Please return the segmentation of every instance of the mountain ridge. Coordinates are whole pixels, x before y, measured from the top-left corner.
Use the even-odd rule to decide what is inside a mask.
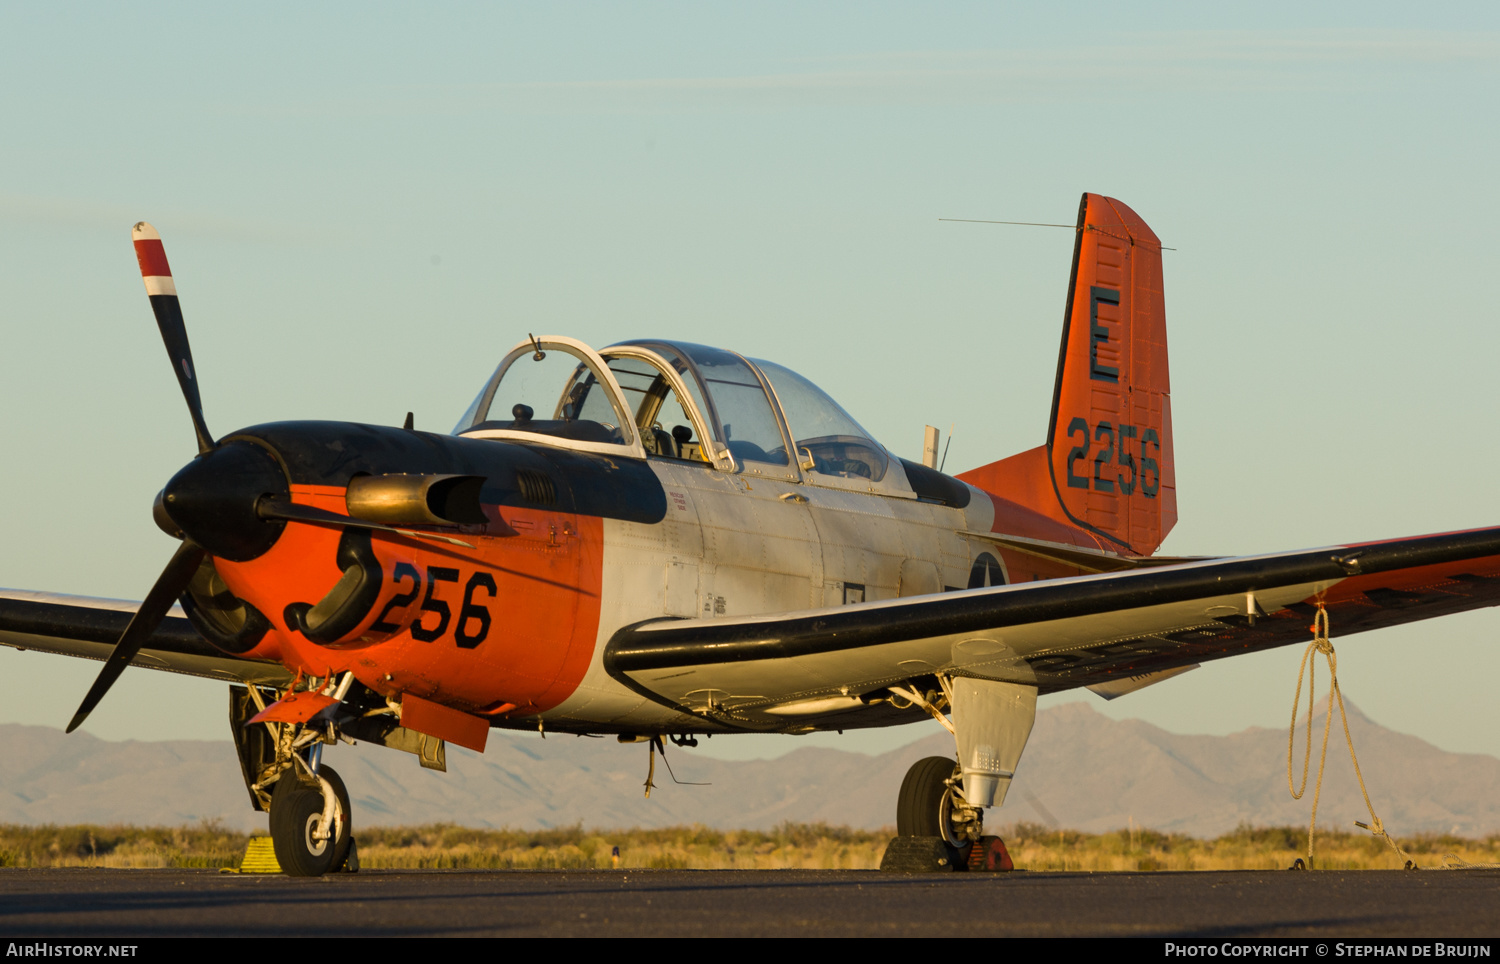
[[[907,767],[924,756],[952,756],[951,738],[942,732],[877,756],[809,745],[772,760],[725,761],[669,746],[676,779],[708,786],[678,786],[658,760],[654,791],[644,797],[647,749],[606,740],[493,731],[485,756],[449,746],[447,774],[422,770],[411,756],[372,747],[329,747],[323,758],[343,775],[354,804],[356,825],[451,823],[483,827],[647,827],[685,824],[762,829],[788,821],[876,828],[893,825],[895,797]],[[1141,720],[1111,720],[1083,703],[1065,703],[1041,711],[1005,806],[988,814],[991,827],[1024,821],[1097,833],[1129,825],[1213,837],[1241,825],[1300,825],[1308,821],[1322,735],[1322,710],[1315,716],[1308,788],[1302,802],[1292,800],[1286,786],[1286,731],[1255,727],[1224,736],[1172,733]],[[127,741],[116,743],[46,727],[0,724],[0,823],[181,825],[214,819],[237,830],[264,827],[265,815],[252,812],[230,741]],[[1486,755],[1449,753],[1377,725],[1346,700],[1350,727],[1374,808],[1393,833],[1450,832],[1477,837],[1500,830],[1500,759]],[[1335,721],[1319,810],[1320,825],[1348,827],[1354,819],[1369,822],[1342,735]],[[1306,738],[1299,728],[1295,762],[1298,780]]]

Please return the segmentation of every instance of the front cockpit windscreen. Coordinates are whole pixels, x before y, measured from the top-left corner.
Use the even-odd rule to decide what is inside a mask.
[[[884,449],[828,395],[806,378],[780,365],[755,358],[755,363],[771,383],[782,406],[782,410],[799,451],[806,450],[812,457],[815,470],[818,474],[878,482],[885,476],[890,460]]]
[[[542,351],[518,350],[502,366],[459,423],[456,433],[484,430],[505,430],[531,433],[576,441],[609,444],[630,444],[633,436],[625,426],[630,420],[620,412],[588,361],[553,343],[546,343]]]

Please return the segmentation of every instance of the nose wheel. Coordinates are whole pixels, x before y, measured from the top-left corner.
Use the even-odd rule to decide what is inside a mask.
[[[340,777],[331,767],[320,766],[317,773],[318,782],[307,781],[304,775],[295,770],[288,771],[275,783],[270,810],[270,831],[277,860],[284,872],[291,876],[313,877],[345,869],[352,844],[350,819],[351,809],[347,791]]]

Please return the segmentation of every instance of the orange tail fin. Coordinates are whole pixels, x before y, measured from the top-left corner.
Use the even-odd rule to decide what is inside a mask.
[[[1139,554],[1154,553],[1177,520],[1160,241],[1140,217],[1120,201],[1093,194],[1082,196],[1047,444],[958,476],[979,487],[1092,533],[1107,548]]]

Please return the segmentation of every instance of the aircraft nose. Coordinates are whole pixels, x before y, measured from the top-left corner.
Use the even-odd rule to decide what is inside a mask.
[[[285,473],[269,452],[251,442],[237,441],[223,444],[199,456],[174,475],[158,497],[157,523],[170,534],[186,537],[212,555],[234,561],[246,561],[258,557],[273,546],[285,525],[282,521],[260,519],[255,508],[262,496],[289,500],[289,488]],[[179,531],[174,533],[163,522],[171,522]]]

